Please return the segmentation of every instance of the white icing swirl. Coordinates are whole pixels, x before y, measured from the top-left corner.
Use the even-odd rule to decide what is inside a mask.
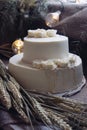
[[[41,69],[48,69],[52,70],[60,68],[64,68],[69,67],[70,68],[74,66],[75,64],[76,59],[75,55],[72,54],[72,55],[65,59],[56,59],[42,60],[37,60],[33,61],[33,64],[32,64],[34,68]]]
[[[44,29],[38,29],[34,30],[28,30],[28,36],[26,37],[35,38],[43,38],[52,37],[56,36],[57,30],[51,29],[46,30]]]

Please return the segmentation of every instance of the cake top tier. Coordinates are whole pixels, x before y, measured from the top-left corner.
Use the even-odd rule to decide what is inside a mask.
[[[28,32],[28,36],[24,38],[24,51],[23,60],[29,63],[30,62],[32,62],[37,59],[40,60],[56,59],[62,59],[67,58],[69,53],[68,44],[68,37],[60,35],[57,34],[57,30],[49,29],[50,30],[38,29],[36,30],[29,30]]]

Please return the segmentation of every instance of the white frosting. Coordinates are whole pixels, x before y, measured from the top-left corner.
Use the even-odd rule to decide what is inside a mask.
[[[48,29],[49,30],[41,29],[38,29],[34,30],[28,30],[28,36],[27,37],[31,38],[29,37],[33,38],[31,37],[36,38],[41,38],[54,37],[56,36],[57,30],[51,29],[52,30]]]
[[[45,38],[31,38],[25,37],[24,40],[24,52],[23,59],[24,61],[29,63],[37,59],[41,60],[54,59],[63,59],[68,57],[69,50],[68,49],[68,38],[64,36],[56,35],[55,37]]]
[[[71,68],[69,67],[74,67],[75,66],[76,56],[74,54],[70,54],[72,55],[69,55],[69,57],[64,59],[58,59],[44,60],[46,61],[41,60],[37,60],[33,61],[32,67],[34,67],[40,69],[47,69],[54,70],[55,69],[68,67]]]
[[[32,67],[39,69],[48,69],[53,70],[57,68],[57,65],[52,61],[54,60],[41,61],[35,60],[37,61],[33,61]]]
[[[80,86],[82,84],[83,76],[82,66],[82,62],[80,58],[80,57],[75,55],[76,60],[75,61],[74,67],[70,68],[66,67],[64,68],[60,68],[56,70],[52,70],[44,69],[46,70],[33,68],[30,65],[22,61],[23,55],[24,54],[19,54],[12,57],[9,62],[9,66],[8,67],[10,72],[23,87],[27,90],[36,90],[40,92],[47,92],[58,93],[65,92],[71,90],[73,90]],[[72,54],[68,54],[71,56],[72,56]]]

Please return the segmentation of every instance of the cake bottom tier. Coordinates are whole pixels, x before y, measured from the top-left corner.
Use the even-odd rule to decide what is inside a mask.
[[[85,83],[83,79],[84,76],[83,75],[82,62],[79,56],[76,55],[76,59],[75,66],[71,68],[60,68],[56,70],[45,70],[32,68],[28,63],[24,63],[22,59],[23,57],[23,53],[19,54],[18,54],[10,58],[8,67],[9,71],[15,78],[25,89],[30,91],[31,90],[36,90],[34,91],[49,93],[47,92],[54,93],[62,93],[74,90],[81,86]],[[70,53],[69,55],[71,55]]]

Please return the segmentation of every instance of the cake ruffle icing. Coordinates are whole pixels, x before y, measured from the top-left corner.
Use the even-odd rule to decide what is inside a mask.
[[[61,93],[74,90],[83,85],[83,74],[82,61],[80,57],[74,54],[69,53],[68,41],[68,37],[63,36],[56,34],[58,32],[55,30],[50,30],[39,29],[35,30],[29,30],[28,32],[28,36],[24,38],[24,49],[23,53],[19,54],[16,55],[10,58],[8,68],[10,72],[23,87],[27,90],[36,90],[34,91],[49,93],[47,92],[56,93]]]

